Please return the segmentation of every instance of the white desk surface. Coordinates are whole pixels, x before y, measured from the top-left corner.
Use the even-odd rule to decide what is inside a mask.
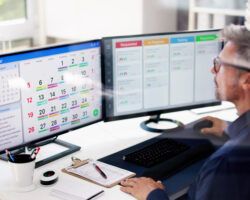
[[[36,189],[30,192],[22,193],[13,191],[11,188],[12,182],[12,175],[8,164],[4,161],[0,161],[1,176],[0,181],[0,200],[34,200],[32,199],[41,200],[54,200],[58,199],[49,195],[49,194],[53,186],[41,186],[39,183],[39,178],[42,173],[47,170],[52,169],[56,170],[59,174],[59,182],[68,181],[82,181],[86,184],[93,184],[63,173],[59,170],[71,164],[71,156],[73,155],[82,159],[91,158],[98,159],[123,149],[151,138],[157,136],[158,134],[148,132],[141,129],[139,125],[142,121],[148,119],[148,117],[142,117],[140,118],[136,118],[106,123],[102,122],[85,127],[60,136],[59,138],[82,147],[80,151],[43,166],[35,170],[34,181],[36,185]],[[104,187],[105,193],[96,199],[104,200],[130,200],[134,199],[133,197],[120,191],[120,186],[116,186],[108,189]],[[180,120],[185,124],[187,124],[205,115],[198,115],[190,111],[184,111],[169,114],[165,114],[162,116]],[[233,120],[237,117],[235,110],[223,110],[225,111],[215,112],[210,115],[222,118],[228,120]],[[38,155],[43,157],[43,148]]]

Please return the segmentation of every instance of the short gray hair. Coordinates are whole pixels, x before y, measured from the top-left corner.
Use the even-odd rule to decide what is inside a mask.
[[[233,42],[237,47],[237,54],[239,57],[241,59],[247,63],[248,65],[247,69],[248,67],[250,70],[250,32],[245,26],[235,25],[230,25],[226,27],[221,31],[221,34],[224,40]]]

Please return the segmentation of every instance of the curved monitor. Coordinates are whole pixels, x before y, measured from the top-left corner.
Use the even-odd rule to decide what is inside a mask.
[[[102,120],[101,65],[100,40],[90,41],[38,49],[22,52],[0,55],[0,152],[7,148],[12,149],[43,140]]]
[[[220,104],[220,103],[215,97],[215,88],[213,78],[210,69],[213,64],[213,58],[217,56],[221,49],[221,43],[219,37],[219,30],[209,30],[207,31],[181,32],[126,36],[104,38],[102,42],[102,52],[104,69],[103,74],[103,78],[105,90],[104,120],[108,121],[148,115],[156,115],[166,112],[182,110]]]

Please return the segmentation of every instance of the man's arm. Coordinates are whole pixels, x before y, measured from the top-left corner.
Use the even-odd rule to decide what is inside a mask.
[[[168,196],[165,190],[161,189],[156,189],[151,192],[149,194],[147,198],[147,200],[169,200]]]

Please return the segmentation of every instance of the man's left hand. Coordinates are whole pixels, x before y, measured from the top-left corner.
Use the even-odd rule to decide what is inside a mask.
[[[122,181],[121,184],[122,185],[121,190],[122,191],[126,193],[130,194],[139,200],[146,200],[149,193],[156,189],[164,189],[164,185],[159,181],[157,181],[157,182],[150,178],[147,178],[144,177],[140,178],[132,178]]]

